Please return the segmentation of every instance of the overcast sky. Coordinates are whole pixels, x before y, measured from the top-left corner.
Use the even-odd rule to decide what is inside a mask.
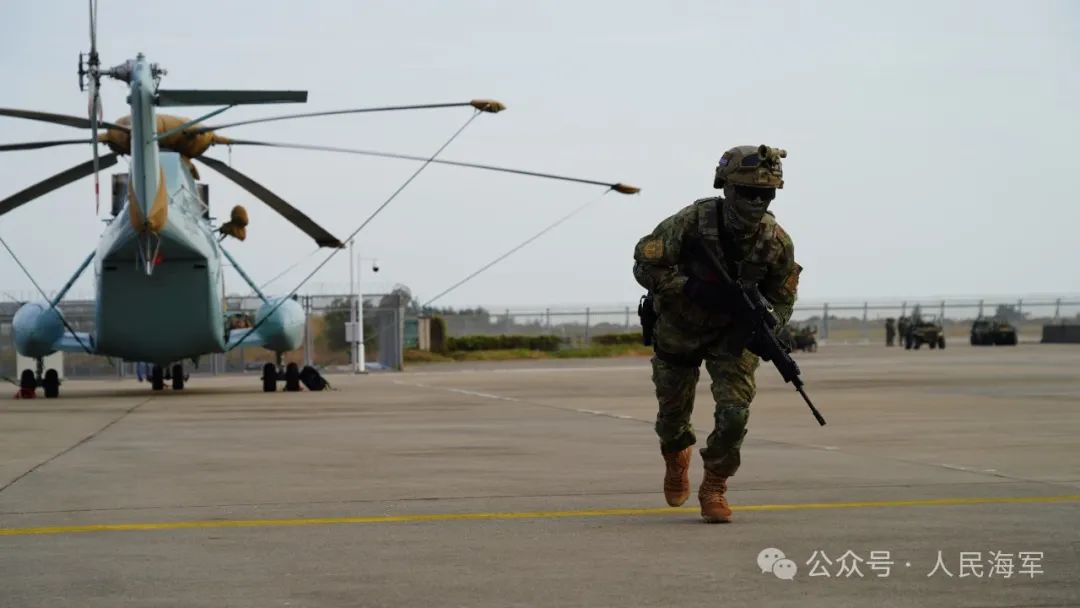
[[[306,106],[237,107],[214,120],[221,122],[294,111],[495,98],[509,106],[504,114],[480,116],[442,156],[641,186],[640,196],[607,195],[578,216],[440,301],[445,305],[542,305],[633,302],[641,291],[631,276],[633,246],[662,219],[699,197],[710,196],[713,167],[728,146],[762,143],[787,148],[786,185],[771,208],[795,241],[803,299],[1080,292],[1076,237],[1080,216],[1075,190],[1080,140],[1080,8],[1073,2],[593,2],[241,2],[100,0],[98,41],[104,65],[116,65],[140,51],[169,70],[164,88],[290,88],[310,91]],[[357,237],[358,253],[378,258],[381,271],[374,279],[365,261],[365,292],[405,283],[420,298],[433,295],[604,190],[600,188],[446,167],[430,167]],[[8,2],[0,10],[0,69],[5,81],[0,106],[85,115],[87,99],[76,89],[76,54],[88,48],[86,2]],[[351,232],[417,167],[415,163],[319,153],[233,148],[232,164],[302,209],[341,239]],[[95,212],[89,177],[2,217],[0,232],[48,290],[58,289],[96,243],[103,225]],[[421,155],[433,153],[471,114],[468,109],[323,118],[240,127],[226,132],[232,137],[367,148]],[[241,189],[204,169],[218,217],[239,202],[252,216],[248,240],[228,247],[258,282],[266,280],[315,250],[311,241]],[[2,153],[0,188],[5,196],[91,157],[88,146]],[[4,142],[76,138],[80,130],[0,117]],[[323,291],[348,286],[348,255],[340,254],[313,282]],[[111,80],[102,85],[106,121],[126,115],[124,85]],[[29,293],[30,284],[6,254],[0,257],[0,283],[7,292]],[[273,285],[285,292],[325,255],[325,250]],[[237,274],[228,274],[229,291],[246,292]],[[89,272],[76,293],[93,293]],[[207,155],[228,160],[228,149],[212,149]]]

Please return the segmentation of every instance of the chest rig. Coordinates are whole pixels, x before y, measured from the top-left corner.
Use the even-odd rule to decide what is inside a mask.
[[[698,211],[697,235],[693,236],[679,262],[680,267],[689,275],[701,280],[711,282],[721,282],[722,280],[699,255],[699,248],[708,248],[718,253],[730,276],[743,287],[756,286],[763,280],[768,269],[765,259],[761,259],[764,231],[760,225],[753,236],[745,243],[737,243],[722,230],[722,215],[719,207],[724,204],[724,200],[718,197],[695,200]]]

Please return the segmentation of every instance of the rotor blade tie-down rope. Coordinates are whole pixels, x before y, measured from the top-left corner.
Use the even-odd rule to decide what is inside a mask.
[[[346,238],[342,242],[348,242],[354,238],[413,181],[473,122],[481,114],[481,110],[476,110],[464,124],[448,139],[379,206],[370,216],[366,219]],[[271,310],[239,339],[233,347],[229,348],[228,352],[241,345],[246,338],[251,335],[267,320],[272,317],[273,313],[286,301],[292,298],[299,290],[305,284],[344,248],[336,248],[294,288],[277,302]]]
[[[598,196],[589,200],[546,227],[539,232],[495,259],[438,294],[422,305],[421,309],[426,308],[434,302],[490,268],[528,245],[595,203],[599,201],[612,190],[608,189]]]
[[[0,235],[0,242],[23,272],[31,282],[45,301],[49,303],[50,299],[46,294],[4,239]],[[60,312],[56,306],[50,306],[50,310],[53,310],[58,317],[74,338],[88,355],[93,353],[83,342],[72,327]]]
[[[265,291],[267,287],[318,253],[322,247],[318,247],[278,274],[258,287],[260,290]]]

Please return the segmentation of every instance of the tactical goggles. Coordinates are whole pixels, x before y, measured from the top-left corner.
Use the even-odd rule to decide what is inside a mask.
[[[776,188],[760,188],[748,186],[734,185],[736,196],[749,200],[760,199],[770,203],[776,197]]]

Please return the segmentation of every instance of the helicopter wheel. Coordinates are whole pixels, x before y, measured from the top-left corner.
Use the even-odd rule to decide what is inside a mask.
[[[37,381],[33,370],[29,369],[25,369],[20,373],[19,393],[19,397],[25,399],[37,397],[36,396]]]
[[[276,392],[277,384],[277,367],[272,363],[266,363],[263,368],[263,374],[262,379],[264,392]]]
[[[301,390],[299,368],[296,363],[290,363],[286,366],[285,375],[285,391],[290,392],[297,392]]]
[[[172,386],[173,390],[183,390],[185,383],[184,370],[182,364],[176,364],[172,366]]]
[[[55,398],[59,397],[59,392],[60,382],[58,372],[54,369],[49,368],[44,375],[41,385],[42,385],[45,398]]]
[[[155,391],[160,391],[164,389],[164,372],[161,366],[156,364],[152,366],[150,376],[151,388]]]

